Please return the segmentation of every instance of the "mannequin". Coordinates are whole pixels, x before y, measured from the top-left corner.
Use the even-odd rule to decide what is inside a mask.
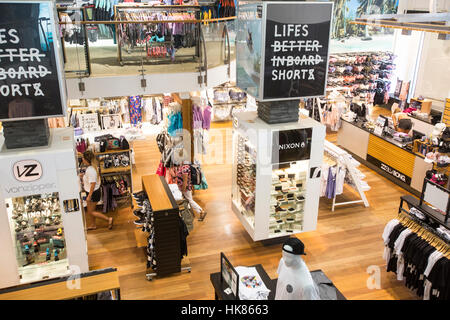
[[[276,289],[275,300],[320,300],[319,291],[312,278],[308,268],[300,255],[306,255],[304,252],[304,245],[298,238],[289,238],[283,245],[282,250],[283,250],[277,273],[279,275]]]

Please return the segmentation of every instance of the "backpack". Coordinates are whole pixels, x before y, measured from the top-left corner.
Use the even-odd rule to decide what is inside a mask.
[[[129,144],[127,140],[124,136],[120,136],[120,147],[122,150],[126,150],[130,148]]]
[[[190,165],[191,180],[191,184],[194,185],[200,185],[202,182],[202,175],[201,171],[199,167],[194,165]]]
[[[106,152],[107,144],[107,140],[105,139],[101,140],[100,141],[100,146],[99,150],[101,153]]]
[[[116,138],[109,138],[107,141],[107,148],[105,149],[109,150],[120,149],[120,140]]]

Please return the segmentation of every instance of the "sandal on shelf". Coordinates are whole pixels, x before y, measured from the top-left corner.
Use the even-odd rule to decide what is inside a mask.
[[[113,218],[111,217],[109,222],[108,229],[111,230],[113,226]]]
[[[87,231],[94,230],[96,230],[96,227],[87,227]]]
[[[207,214],[206,210],[205,212],[204,210],[201,214],[200,212],[200,216],[198,220],[199,221],[203,221],[205,218]]]

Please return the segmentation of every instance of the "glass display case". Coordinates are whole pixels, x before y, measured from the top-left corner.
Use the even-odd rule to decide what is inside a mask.
[[[58,192],[53,193],[11,198],[6,199],[7,212],[10,223],[10,228],[15,249],[20,279],[24,282],[29,282],[44,279],[46,276],[53,277],[66,274],[68,266],[67,254]]]
[[[254,228],[255,205],[256,185],[256,150],[245,137],[238,135],[236,159],[237,165],[237,177],[236,184],[238,189],[235,195],[235,205],[240,208],[241,212]]]
[[[262,240],[315,230],[317,223],[318,208],[320,191],[320,171],[323,159],[323,146],[325,138],[325,127],[311,118],[302,119],[298,122],[283,124],[268,124],[258,118],[256,112],[241,112],[233,119],[233,156],[232,179],[232,209],[248,233],[254,241]]]

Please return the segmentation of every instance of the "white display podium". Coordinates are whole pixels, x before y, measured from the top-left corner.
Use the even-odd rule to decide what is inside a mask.
[[[293,123],[276,124],[270,125],[258,118],[256,112],[243,112],[236,115],[233,124],[232,209],[254,241],[269,239],[315,230],[317,225],[318,210],[320,191],[320,172],[323,159],[323,153],[326,130],[324,126],[310,118],[305,118]]]
[[[41,147],[17,149],[6,149],[3,136],[0,137],[0,250],[2,257],[0,267],[0,288],[78,273],[89,271],[86,237],[80,192],[80,184],[78,174],[73,129],[51,129],[49,145]]]

